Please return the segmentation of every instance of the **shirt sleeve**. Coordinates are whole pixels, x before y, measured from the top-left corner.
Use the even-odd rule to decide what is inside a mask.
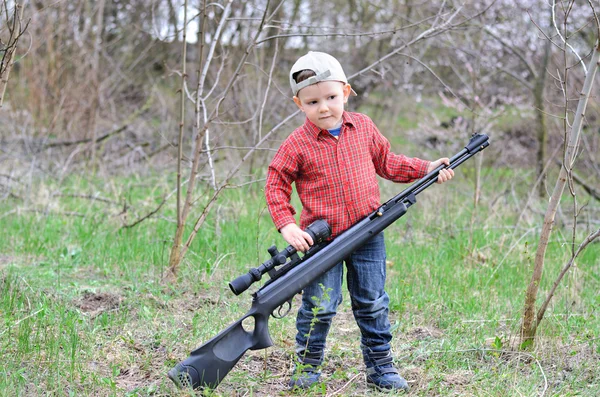
[[[276,228],[279,230],[284,226],[291,223],[295,223],[294,215],[297,213],[291,204],[292,184],[296,178],[298,173],[298,163],[295,157],[286,150],[287,145],[284,142],[277,152],[268,168],[267,179],[265,187],[265,194],[267,206]]]
[[[377,174],[384,178],[395,182],[406,183],[411,182],[426,175],[430,162],[415,157],[411,158],[400,154],[396,154],[391,151],[389,142],[380,132],[374,124],[372,124],[373,131],[372,134],[372,155],[373,161]]]

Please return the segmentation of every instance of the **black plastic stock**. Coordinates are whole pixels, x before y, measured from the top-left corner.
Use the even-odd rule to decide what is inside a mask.
[[[216,336],[192,352],[188,358],[178,364],[168,372],[168,376],[180,388],[215,388],[231,370],[247,350],[254,350],[267,348],[273,344],[268,331],[268,317],[306,287],[312,281],[335,266],[370,238],[382,231],[406,213],[408,208],[417,202],[415,196],[437,181],[440,170],[447,168],[454,169],[480,151],[489,146],[489,137],[484,134],[474,134],[465,148],[451,158],[449,166],[440,166],[382,205],[379,209],[350,228],[329,243],[320,243],[318,251],[297,259],[293,266],[284,266],[281,272],[253,294],[253,301],[250,310],[240,319],[221,332]],[[256,272],[252,277],[253,270],[259,271],[261,275],[274,267],[267,261],[257,269],[253,269],[246,275],[242,276],[230,283],[231,290],[236,294],[247,288],[253,282],[260,278]],[[273,251],[272,260],[276,256]],[[277,265],[281,264],[279,259]]]

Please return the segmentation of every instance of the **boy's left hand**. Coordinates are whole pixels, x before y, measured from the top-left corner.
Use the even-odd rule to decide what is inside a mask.
[[[454,174],[453,169],[443,169],[439,171],[437,183],[443,183],[453,178]],[[450,165],[449,158],[441,158],[431,162],[428,168],[427,174],[438,167],[443,164]]]

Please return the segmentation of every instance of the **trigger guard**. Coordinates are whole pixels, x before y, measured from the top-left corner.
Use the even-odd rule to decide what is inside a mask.
[[[273,318],[277,318],[279,319],[284,317],[291,311],[292,299],[290,299],[282,304],[270,314]],[[284,307],[287,303],[287,310],[284,309]]]

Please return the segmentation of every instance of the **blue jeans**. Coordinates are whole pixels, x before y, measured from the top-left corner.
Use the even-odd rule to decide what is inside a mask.
[[[368,347],[378,347],[378,351],[389,349],[392,336],[390,332],[390,323],[388,317],[389,307],[389,298],[384,289],[386,277],[386,252],[383,231],[371,239],[353,253],[350,258],[346,259],[347,275],[347,283],[354,317],[361,332],[361,345]],[[342,301],[342,291],[343,263],[341,262],[304,289],[302,297],[302,304],[297,315],[296,325],[298,332],[296,338],[297,348],[299,352],[307,348],[311,352],[318,352],[324,350],[332,319],[335,315],[337,308]],[[312,312],[315,307],[319,307],[317,315]],[[325,292],[323,289],[327,290],[328,300],[324,296]],[[314,324],[311,331],[311,320]]]

